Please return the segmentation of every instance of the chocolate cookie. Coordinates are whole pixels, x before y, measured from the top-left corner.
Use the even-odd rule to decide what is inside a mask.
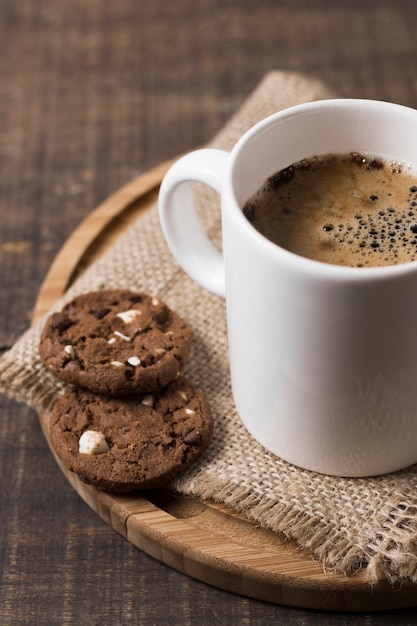
[[[56,452],[68,468],[79,475],[81,479],[102,489],[117,492],[122,492],[164,486],[186,469],[208,445],[212,432],[213,424],[209,406],[200,391],[185,378],[180,376],[161,391],[151,394],[112,398],[95,394],[83,389],[73,389],[65,393],[54,405],[51,416],[50,428],[52,444]]]
[[[160,300],[143,293],[134,293],[125,289],[91,292],[78,296],[49,318],[43,330],[39,348],[42,361],[55,376],[69,383],[106,395],[122,395],[155,390],[166,385],[175,378],[189,355],[191,344],[191,331],[180,317]]]

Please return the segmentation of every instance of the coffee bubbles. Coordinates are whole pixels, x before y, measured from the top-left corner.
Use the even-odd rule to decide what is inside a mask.
[[[333,264],[361,267],[392,265],[417,260],[417,177],[404,166],[377,158],[353,153],[348,155],[331,154],[304,160],[278,172],[266,180],[246,202],[244,212],[249,221],[265,236],[278,245],[305,257]]]
[[[359,213],[355,215],[355,221],[346,223],[340,223],[336,226],[329,224],[323,225],[323,231],[329,234],[329,241],[333,240],[333,246],[338,246],[348,245],[356,250],[351,252],[357,257],[357,266],[390,265],[415,260],[417,256],[417,210],[413,210],[417,203],[417,187],[413,193],[410,188],[410,198],[409,203],[405,210],[397,210],[393,207],[382,209],[376,213]],[[378,202],[378,197],[374,196],[369,199],[374,202]]]

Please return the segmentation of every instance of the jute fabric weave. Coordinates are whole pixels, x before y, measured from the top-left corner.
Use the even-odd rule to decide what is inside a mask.
[[[194,332],[193,352],[184,372],[206,393],[215,417],[215,431],[211,445],[202,458],[174,484],[174,488],[182,494],[221,501],[264,526],[295,540],[315,558],[321,560],[324,566],[348,575],[365,566],[370,583],[385,577],[393,582],[408,579],[417,582],[417,466],[384,477],[361,479],[344,479],[325,476],[299,469],[277,458],[257,444],[242,425],[234,408],[230,390],[224,300],[199,288],[179,267],[166,246],[158,221],[157,208],[153,208],[125,233],[112,248],[83,274],[52,309],[57,310],[74,295],[95,289],[126,287],[158,295],[187,320]],[[211,146],[230,150],[238,138],[257,121],[278,110],[298,103],[331,97],[331,93],[320,82],[284,72],[270,72],[226,126],[211,142]],[[0,392],[38,409],[49,410],[56,398],[66,388],[48,373],[38,358],[38,341],[45,317],[28,330],[0,360]],[[220,216],[217,195],[200,188],[197,193],[200,214],[206,228],[215,241],[220,242]]]

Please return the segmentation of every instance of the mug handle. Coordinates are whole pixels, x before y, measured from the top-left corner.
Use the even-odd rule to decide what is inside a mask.
[[[220,194],[230,154],[222,150],[214,149],[200,149],[183,156],[173,164],[164,177],[159,192],[159,217],[163,233],[170,249],[185,272],[204,288],[220,296],[225,296],[225,273],[223,256],[212,243],[203,228],[197,214],[191,186],[192,182],[200,182],[208,185]]]

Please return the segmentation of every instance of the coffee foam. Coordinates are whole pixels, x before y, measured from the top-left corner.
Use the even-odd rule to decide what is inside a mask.
[[[349,155],[324,155],[301,161],[275,174],[267,179],[245,205],[244,212],[251,223],[265,236],[282,247],[306,257],[333,264],[363,267],[391,265],[417,260],[417,178],[414,166],[396,161],[389,161],[369,155],[353,153]]]

